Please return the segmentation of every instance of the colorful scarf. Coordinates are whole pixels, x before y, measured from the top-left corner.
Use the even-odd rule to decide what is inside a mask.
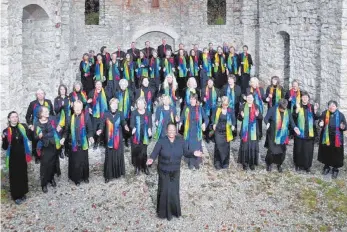
[[[101,62],[97,61],[95,67],[95,81],[99,81],[102,80],[102,79],[104,75],[104,70],[102,60]]]
[[[61,110],[59,117],[58,124],[61,128],[65,127],[66,118],[65,117],[65,110],[63,110],[65,109]]]
[[[230,73],[237,74],[238,74],[238,67],[237,56],[234,56],[236,55],[230,53],[227,60],[227,64],[226,64],[228,69]]]
[[[276,107],[276,116],[275,120],[276,124],[275,133],[275,138],[274,142],[279,145],[282,144],[288,144],[289,142],[288,134],[289,118],[289,114],[287,109],[286,108],[283,114],[283,118],[282,120],[279,108],[280,107]]]
[[[186,58],[183,56],[182,58],[180,55],[179,60],[179,68],[180,66],[179,73],[179,77],[186,77],[187,75],[187,69]]]
[[[242,123],[242,128],[241,133],[242,141],[245,142],[249,141],[253,141],[257,140],[257,136],[256,131],[257,125],[255,111],[256,113],[256,108],[254,104],[253,103],[251,107],[249,107],[248,103],[245,103],[244,108],[244,115]],[[249,135],[249,128],[250,130],[250,138]]]
[[[124,63],[123,68],[124,76],[126,80],[130,81],[134,81],[134,73],[133,62],[129,61],[126,60]]]
[[[322,144],[324,144],[328,146],[332,145],[331,144],[329,136],[329,130],[330,114],[331,114],[329,110],[328,109],[325,116],[324,127],[325,125],[323,133]],[[337,109],[335,112],[336,115],[335,120],[335,127],[336,125],[335,132],[335,147],[341,147],[342,142],[341,138],[341,134],[339,126],[340,124],[340,113]]]
[[[231,88],[228,84],[227,91],[227,96],[229,99],[229,107],[234,110],[235,108],[235,90],[234,92],[235,85],[234,88],[231,89]]]
[[[298,115],[298,127],[300,131],[300,138],[304,138],[305,136],[305,122],[306,124],[304,109],[303,107],[300,107]],[[308,121],[309,133],[309,137],[313,138],[314,136],[313,124],[314,122],[313,115],[312,111],[311,106],[309,103],[307,106],[308,108],[307,113]]]
[[[214,86],[212,87],[211,92],[211,97],[210,94],[210,89],[207,85],[205,91],[206,102],[205,107],[206,115],[209,116],[210,116],[210,111],[211,109],[215,109],[217,105],[217,93]],[[211,100],[211,105],[210,102],[210,98]]]
[[[171,100],[171,105],[174,105],[177,99],[177,97],[175,95],[175,90],[174,90],[172,85],[171,89],[169,85],[168,87],[164,89],[165,95],[170,96],[170,97],[172,101]]]
[[[164,61],[165,72],[164,73],[166,77],[168,74],[172,74],[173,73],[172,68],[174,63],[173,58],[165,58]]]
[[[124,97],[123,98],[123,93],[124,92],[120,91],[118,97],[119,101],[119,105],[118,107],[119,111],[123,112],[124,118],[127,119],[129,118],[130,114],[130,98],[128,89],[125,89],[124,93]]]
[[[278,86],[277,85],[276,92],[275,106],[277,106],[278,103],[281,98],[282,92],[281,88]],[[270,88],[270,93],[272,96],[270,99],[269,103],[270,107],[274,106],[272,105],[272,101],[274,93],[274,88],[272,85]]]
[[[102,118],[104,114],[108,109],[108,107],[105,93],[103,88],[102,88],[100,93],[97,93],[97,90],[95,89],[92,103],[92,107],[93,117],[96,118]]]
[[[233,140],[232,127],[232,117],[231,115],[232,111],[229,107],[227,110],[227,117],[226,130],[227,142],[229,142]],[[215,125],[217,125],[219,121],[220,116],[222,112],[222,108],[218,108],[216,112],[216,116],[214,122]]]
[[[83,61],[82,66],[84,74],[87,74],[88,77],[90,74],[90,66],[88,62]]]
[[[144,97],[146,99],[147,107],[148,112],[151,112],[152,100],[152,93],[149,89],[147,92],[147,96],[145,96],[145,91],[144,93],[143,89],[142,90],[141,88],[140,97]]]
[[[259,108],[260,113],[263,114],[263,105],[262,96],[260,90],[260,88],[259,87],[255,89],[252,86],[250,90],[254,97],[255,103]]]
[[[143,62],[141,58],[138,58],[137,61],[137,74],[138,78],[143,77],[148,77],[148,68],[147,70],[146,66],[148,66],[148,60],[145,58],[143,58]],[[145,67],[141,67],[141,65],[145,66]]]
[[[185,104],[188,106],[190,106],[190,94],[192,93],[196,93],[196,90],[194,89],[187,88],[186,91],[185,100]]]
[[[109,68],[109,73],[108,77],[109,76],[108,80],[115,80],[119,81],[120,79],[120,73],[118,68],[118,64],[116,60],[116,63],[113,63],[113,61],[110,69]]]
[[[163,105],[163,107],[161,109],[160,114],[159,121],[155,136],[154,137],[155,139],[159,139],[162,132],[164,125],[165,127],[164,121],[165,123],[164,115],[163,111],[165,110]],[[172,119],[168,122],[174,122],[172,123],[176,122],[174,120],[174,113],[172,108],[170,106],[170,119]]]
[[[136,116],[136,126],[135,124],[136,130],[135,135],[133,137],[133,143],[136,144],[140,144],[141,140],[140,134],[141,126],[141,116]],[[144,118],[144,133],[143,144],[148,145],[149,141],[148,130],[149,126],[148,128],[149,121],[148,117],[145,113]]]
[[[196,76],[194,77],[198,76],[199,66],[198,56],[194,56],[194,59],[191,55],[189,58],[189,62],[190,76]]]
[[[223,54],[222,53],[220,57],[218,53],[216,53],[215,56],[215,60],[214,71],[215,73],[218,72],[219,68],[220,65],[222,73],[225,73],[225,55]]]
[[[89,62],[94,65],[95,63],[94,57],[93,56],[89,58]]]
[[[57,126],[55,120],[50,120],[50,123],[52,127],[54,132],[53,131],[55,144],[57,150],[59,150],[61,147],[60,141],[60,137],[57,130],[56,129]]]
[[[301,102],[301,93],[299,89],[298,89],[296,93],[293,88],[292,90],[291,88],[290,92],[291,102],[291,112],[293,112],[293,108],[296,104],[300,104]]]
[[[106,121],[106,125],[108,129],[108,140],[107,144],[108,148],[112,148],[117,150],[119,148],[120,134],[119,130],[120,128],[120,117],[118,117],[118,118],[113,124],[111,120],[107,119]]]
[[[250,72],[250,68],[248,58],[248,53],[244,54],[246,53],[242,53],[243,70],[244,73],[249,74]]]
[[[198,105],[194,107],[196,107],[196,111],[195,118],[197,122],[196,124],[197,130],[197,137],[198,141],[201,141],[202,139],[202,127],[201,129],[202,123],[202,109]],[[185,112],[185,118],[184,135],[184,139],[187,140],[190,138],[189,129],[190,131],[190,120],[191,122],[190,115],[190,107],[186,107]]]
[[[31,152],[29,144],[29,140],[27,136],[25,127],[22,124],[18,123],[17,127],[23,138],[24,150],[25,150],[26,162],[30,162],[31,160]],[[7,129],[7,140],[9,145],[8,146],[6,153],[6,168],[9,168],[9,163],[11,150],[12,138],[12,128],[9,126]]]
[[[212,75],[211,60],[209,56],[209,54],[207,54],[203,53],[202,57],[203,61],[202,65],[204,70],[205,71],[207,76],[209,77],[213,76]]]
[[[79,99],[78,93],[75,91],[73,91],[71,97],[72,95],[72,97],[71,101],[74,102],[78,100],[79,100],[84,104],[88,103],[87,102],[87,96],[85,92],[86,91],[82,91],[80,92],[81,94],[81,99]]]
[[[42,106],[43,106],[47,107],[50,112],[50,106],[46,100],[45,99],[43,105],[39,105],[41,104],[38,102],[34,104],[33,111],[33,124],[35,124],[37,122],[38,118],[38,113],[41,107]]]
[[[87,150],[88,148],[88,144],[86,130],[85,118],[85,114],[82,110],[80,121],[79,129],[79,133],[80,139],[82,143],[82,150]],[[71,120],[71,133],[72,147],[72,151],[76,152],[78,149],[76,135],[76,123],[75,125],[76,119],[75,121],[76,117],[75,114],[73,114]]]
[[[154,58],[154,56],[151,60],[150,65],[151,68],[150,75],[151,78],[159,78],[160,76],[160,59],[158,58]]]

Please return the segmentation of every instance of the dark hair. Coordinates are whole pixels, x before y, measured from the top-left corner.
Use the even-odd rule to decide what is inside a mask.
[[[288,105],[288,101],[287,100],[282,98],[282,99],[279,100],[278,104],[279,108],[284,109],[286,109]]]
[[[196,54],[194,49],[192,49],[190,50],[190,54],[191,56],[193,51],[194,52],[196,56],[198,54]]]
[[[271,84],[272,86],[272,82],[275,78],[277,81],[277,85],[281,84],[278,82],[280,82],[280,78],[277,76],[272,76],[271,79]]]
[[[108,48],[106,46],[102,46],[100,50],[100,51],[102,54],[105,49],[106,48]]]
[[[198,100],[198,95],[196,93],[192,93],[191,91],[190,98],[190,99],[194,98],[194,99]]]
[[[86,55],[89,59],[89,54],[88,53],[84,53],[82,57],[82,61]]]
[[[41,115],[44,109],[50,110],[47,108],[49,107],[43,106],[41,106],[38,113],[38,118],[41,118]]]
[[[328,103],[328,108],[330,104],[334,104],[337,108],[338,107],[338,103],[334,100],[330,100]]]
[[[60,88],[63,87],[64,87],[65,91],[65,95],[68,96],[67,90],[67,86],[63,84],[60,84],[58,88],[58,96],[61,96],[60,92]]]
[[[102,54],[100,53],[99,52],[96,56],[96,57],[101,56],[102,59]]]
[[[236,76],[233,74],[229,74],[228,77],[228,79],[231,78],[235,81],[234,82],[236,81]]]
[[[248,46],[246,45],[244,45],[243,48],[247,48],[248,50]]]
[[[301,93],[301,97],[304,96],[308,96],[309,99],[310,97],[310,96],[308,92],[304,90],[302,91],[301,91],[300,95]]]
[[[212,41],[211,43],[210,41],[209,45],[213,45]]]
[[[176,123],[171,121],[167,124],[166,128],[167,130],[169,126],[173,126],[176,127]]]
[[[18,114],[16,111],[12,111],[8,113],[7,119],[10,119],[10,116],[15,113],[15,114],[19,115]]]

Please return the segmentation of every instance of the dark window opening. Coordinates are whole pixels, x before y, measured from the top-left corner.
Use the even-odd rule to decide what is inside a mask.
[[[99,0],[86,0],[85,5],[85,25],[99,25]]]
[[[208,0],[207,5],[207,17],[208,25],[225,25],[226,23],[226,0]]]

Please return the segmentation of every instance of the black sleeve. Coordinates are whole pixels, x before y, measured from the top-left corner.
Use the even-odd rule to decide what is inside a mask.
[[[87,136],[88,138],[93,137],[94,134],[93,125],[91,121],[91,119],[88,112],[82,112],[85,113],[86,124],[87,128]]]
[[[54,110],[57,115],[61,110],[63,107],[64,106],[61,106],[59,101],[58,98],[55,98],[54,101]]]
[[[46,101],[48,102],[50,109],[50,115],[53,116],[55,115],[54,110],[54,108],[52,102],[49,100]]]
[[[152,161],[156,160],[156,159],[160,154],[160,152],[162,148],[162,144],[164,140],[163,139],[159,139],[156,143],[154,148],[151,154],[150,158],[154,160]]]
[[[29,105],[28,109],[27,110],[26,116],[25,116],[27,124],[30,125],[32,125],[34,116],[33,113],[33,107],[34,103],[32,101]]]
[[[252,57],[249,53],[248,55],[249,65],[252,66],[253,66],[253,62]]]
[[[345,128],[343,129],[340,128],[340,125],[339,125],[338,125],[341,131],[345,131],[347,128],[346,127],[347,127],[346,123],[346,119],[343,113],[339,112],[340,114],[340,124],[343,123],[345,125]]]
[[[8,142],[7,135],[8,137],[7,133],[7,129],[5,129],[4,131],[3,129],[2,138],[2,149],[7,150],[8,148],[9,143]]]
[[[273,115],[275,111],[275,108],[277,107],[273,107],[269,109],[264,119],[265,124],[269,123],[270,121],[271,120],[272,120]]]

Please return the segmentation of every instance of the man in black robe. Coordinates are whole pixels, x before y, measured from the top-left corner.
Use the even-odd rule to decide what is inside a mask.
[[[171,50],[172,52],[172,47],[170,45],[166,44],[166,39],[164,38],[162,40],[162,44],[160,46],[159,45],[157,50],[158,52],[158,57],[162,59],[165,58],[166,54],[167,49],[168,50]]]
[[[145,43],[145,48],[142,49],[142,51],[144,54],[145,58],[150,59],[151,59],[153,55],[152,54],[152,50],[153,52],[154,48],[150,47],[150,43],[151,42],[147,41]]]
[[[119,61],[123,61],[123,60],[125,57],[126,53],[125,52],[121,50],[121,46],[119,44],[117,47],[117,51],[115,52],[117,55],[117,60]]]
[[[131,44],[131,48],[127,50],[127,53],[131,54],[132,58],[133,56],[133,61],[136,61],[139,56],[140,52],[140,50],[136,48],[136,42],[132,42]]]

